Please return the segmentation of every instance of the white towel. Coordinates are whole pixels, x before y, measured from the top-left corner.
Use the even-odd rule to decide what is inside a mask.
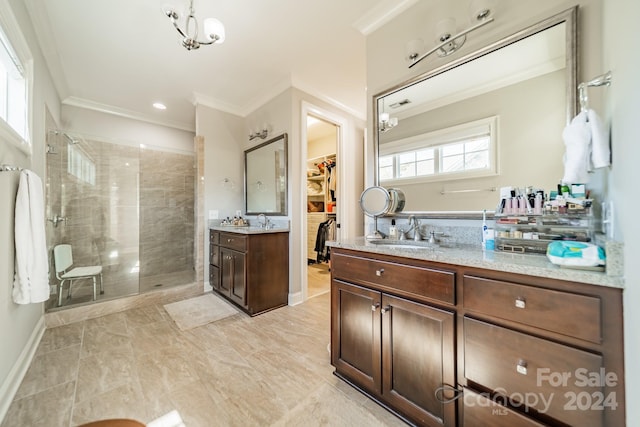
[[[20,177],[16,199],[15,216],[15,273],[13,291],[13,299],[15,303],[20,304],[38,303],[45,301],[49,298],[48,268],[48,259],[45,232],[43,185],[40,177],[32,171],[22,170]]]
[[[564,175],[561,181],[566,184],[579,183],[584,183],[588,182],[588,175],[590,155],[591,131],[587,112],[582,112],[572,119],[571,123],[565,127],[562,134],[566,149],[564,157]]]
[[[594,110],[588,109],[588,118],[591,131],[591,161],[594,169],[610,166],[610,154],[609,137],[608,132],[598,114]]]
[[[579,113],[563,131],[563,137],[566,148],[564,159],[565,172],[561,183],[566,184],[587,183],[589,179],[588,172],[594,169],[610,166],[610,151],[608,133],[601,119],[594,110],[590,109]]]

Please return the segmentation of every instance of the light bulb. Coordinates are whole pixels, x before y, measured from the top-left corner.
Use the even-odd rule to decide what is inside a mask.
[[[204,33],[207,39],[211,40],[215,40],[216,35],[218,38],[216,43],[223,43],[226,37],[225,32],[225,28],[223,24],[217,19],[213,18],[208,18],[204,20]]]

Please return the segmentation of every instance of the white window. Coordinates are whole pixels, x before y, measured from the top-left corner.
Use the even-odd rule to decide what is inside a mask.
[[[488,118],[411,137],[381,144],[378,163],[379,180],[387,185],[395,183],[412,183],[477,177],[497,174],[497,117]]]
[[[75,144],[68,144],[68,157],[67,155],[68,162],[67,169],[69,174],[73,175],[81,181],[95,187],[96,179],[96,169],[95,162],[80,148]]]
[[[30,107],[29,94],[31,70],[31,56],[14,17],[7,3],[0,0],[0,11],[2,15],[0,19],[0,129],[10,140],[14,140],[20,145],[25,144],[30,145],[30,137],[29,133],[30,123]]]

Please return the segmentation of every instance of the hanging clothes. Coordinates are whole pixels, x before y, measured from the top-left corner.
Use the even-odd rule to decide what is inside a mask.
[[[326,161],[326,166],[329,173],[328,184],[328,188],[329,188],[332,201],[336,201],[335,193],[337,189],[337,172],[336,161],[332,159]]]
[[[326,245],[326,241],[335,239],[335,222],[332,218],[319,224],[317,232],[315,247],[314,249],[317,254],[316,259],[318,263],[325,261],[329,261],[330,257],[330,248]]]

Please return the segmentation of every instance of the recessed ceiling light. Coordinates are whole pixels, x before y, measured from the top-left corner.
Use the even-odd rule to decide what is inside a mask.
[[[153,102],[153,107],[160,110],[165,110],[168,108],[164,104],[159,102],[155,102],[154,104]]]

